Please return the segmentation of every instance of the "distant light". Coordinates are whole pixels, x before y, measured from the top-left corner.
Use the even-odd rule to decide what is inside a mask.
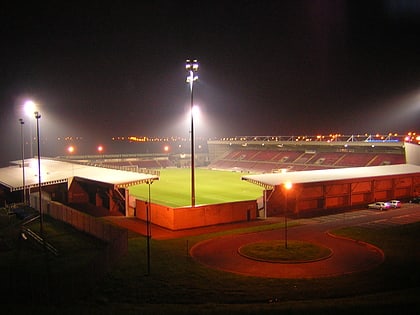
[[[67,149],[67,151],[71,154],[72,152],[73,154],[75,150],[74,146],[69,146]]]
[[[167,152],[169,151],[169,146],[167,145],[165,146],[164,147],[164,151]]]
[[[102,153],[104,149],[102,145],[100,145],[97,147],[97,151],[101,153],[101,151]]]
[[[284,183],[284,187],[288,190],[290,190],[292,187],[293,186],[291,182],[289,181],[288,181]]]

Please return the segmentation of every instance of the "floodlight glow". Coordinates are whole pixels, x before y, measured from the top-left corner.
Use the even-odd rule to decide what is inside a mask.
[[[27,100],[24,104],[24,109],[25,113],[29,116],[33,114],[35,112],[36,108],[36,104],[31,100]]]
[[[284,186],[287,190],[290,190],[292,187],[292,183],[289,181],[285,183]]]
[[[104,149],[102,145],[100,145],[97,147],[97,151],[100,153],[102,153]]]
[[[74,153],[75,149],[74,146],[69,146],[67,149],[68,153],[71,153],[69,154]]]
[[[192,109],[192,114],[194,118],[195,119],[199,119],[200,115],[200,108],[196,105],[194,105]]]

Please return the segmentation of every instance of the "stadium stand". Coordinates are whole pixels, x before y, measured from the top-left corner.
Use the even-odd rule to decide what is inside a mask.
[[[158,169],[170,167],[174,167],[172,163],[169,159],[147,158],[149,159],[138,159],[116,160],[107,160],[101,163],[101,165],[106,166],[118,167],[122,169]]]
[[[214,169],[260,173],[267,173],[285,171],[294,171],[313,170],[333,168],[357,167],[402,164],[406,163],[404,154],[344,152],[317,152],[308,150],[304,151],[294,150],[289,151],[245,149],[232,149],[220,158],[210,163],[208,167]]]

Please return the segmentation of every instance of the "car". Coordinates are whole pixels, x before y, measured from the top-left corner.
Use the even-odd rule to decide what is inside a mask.
[[[410,203],[420,203],[420,197],[414,197],[414,198],[410,200]]]
[[[371,204],[370,205],[369,203],[368,208],[374,209],[383,210],[391,208],[391,205],[389,203],[385,202],[376,202]]]
[[[391,205],[391,208],[401,208],[402,204],[401,201],[397,200],[391,200],[387,202]]]
[[[401,208],[402,204],[401,201],[397,200],[390,200],[388,203],[390,204],[392,208]]]

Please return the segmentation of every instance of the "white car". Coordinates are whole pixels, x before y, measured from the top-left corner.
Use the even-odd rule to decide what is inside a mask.
[[[401,208],[401,201],[397,200],[392,200],[388,202],[391,206],[393,208]]]
[[[391,208],[391,204],[387,202],[376,202],[371,204],[370,205],[369,203],[368,208],[375,209],[383,210]]]

